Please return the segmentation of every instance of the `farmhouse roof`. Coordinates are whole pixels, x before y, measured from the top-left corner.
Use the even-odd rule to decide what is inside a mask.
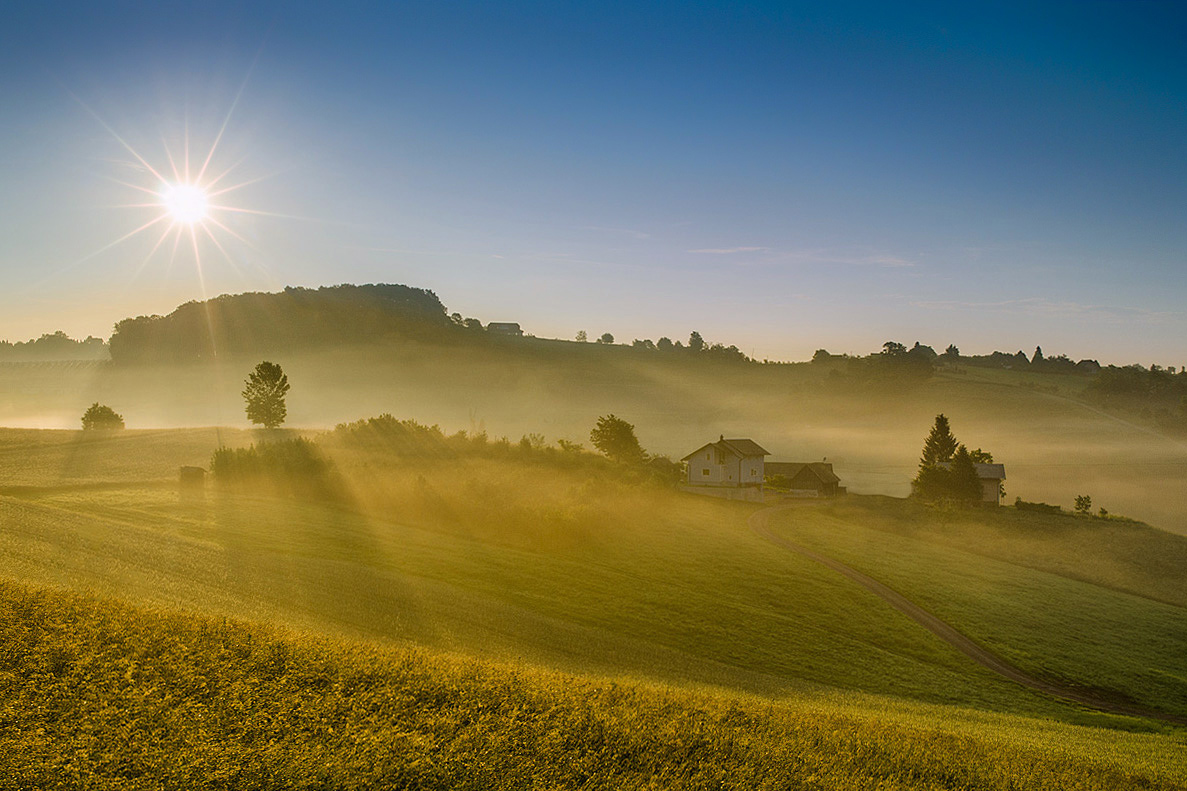
[[[736,452],[743,457],[752,456],[763,456],[770,455],[770,453],[752,440],[747,438],[739,438],[737,439],[723,439],[718,442],[718,445],[725,445]]]
[[[975,466],[979,478],[984,479],[1006,480],[1006,476],[1004,468],[1004,464],[996,463],[976,463]]]
[[[1004,464],[996,463],[974,463],[978,477],[983,480],[1005,480],[1006,476],[1004,468]],[[946,469],[951,469],[952,462],[940,462],[937,466]]]
[[[722,436],[717,442],[708,443],[695,450],[683,457],[681,461],[687,461],[709,447],[715,447],[721,450],[743,458],[754,456],[765,456],[771,454],[752,440],[744,438],[726,439]]]
[[[796,462],[766,462],[764,472],[768,475],[775,475],[784,476],[790,479],[796,477],[806,467],[825,484],[835,484],[840,482],[839,477],[835,474],[831,463],[821,462],[800,463]]]

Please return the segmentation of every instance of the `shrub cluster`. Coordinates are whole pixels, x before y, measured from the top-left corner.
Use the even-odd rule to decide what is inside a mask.
[[[264,442],[244,448],[220,448],[215,451],[211,460],[210,470],[218,486],[241,493],[284,494],[303,498],[326,499],[342,499],[343,487],[332,462],[324,456],[314,441],[298,438]]]
[[[1023,511],[1057,514],[1064,513],[1061,506],[1039,502],[1030,502],[1022,500],[1020,497],[1016,497],[1014,505],[1016,509]]]

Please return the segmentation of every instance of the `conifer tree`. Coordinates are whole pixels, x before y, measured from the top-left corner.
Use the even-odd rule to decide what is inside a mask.
[[[951,464],[949,484],[950,488],[950,496],[954,499],[966,502],[975,502],[980,500],[982,496],[982,486],[972,456],[964,444],[960,444],[954,456]]]
[[[951,462],[957,449],[957,442],[951,431],[949,422],[946,416],[942,413],[936,416],[933,427],[925,442],[920,464],[921,468],[934,466],[942,462]]]

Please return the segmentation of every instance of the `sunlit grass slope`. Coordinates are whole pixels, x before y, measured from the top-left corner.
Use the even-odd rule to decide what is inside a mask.
[[[7,577],[92,591],[136,602],[279,624],[309,632],[405,643],[563,669],[723,687],[766,694],[834,687],[933,702],[1048,715],[1084,722],[1122,724],[1117,718],[1082,712],[997,679],[867,593],[830,571],[757,538],[745,525],[753,507],[691,496],[598,473],[596,467],[566,469],[515,457],[388,461],[335,449],[349,496],[347,504],[332,505],[264,497],[214,496],[202,504],[181,503],[172,487],[140,485],[135,478],[100,489],[56,486],[8,490],[0,499],[0,553]],[[1181,713],[1187,712],[1181,680],[1187,644],[1187,613],[1176,596],[1184,539],[1147,528],[1093,520],[1053,522],[1009,511],[968,518],[879,500],[872,506],[805,507],[786,514],[786,529],[909,593],[1024,666]],[[140,456],[135,438],[111,439],[110,454]],[[1076,561],[1094,545],[1112,556],[1085,569]],[[1084,631],[1093,631],[1087,652],[1074,651]],[[145,433],[138,442],[154,448],[155,435]]]
[[[951,623],[1013,663],[1035,674],[1102,691],[1103,696],[1140,702],[1165,711],[1187,714],[1187,588],[1182,583],[1187,564],[1187,540],[1137,523],[1059,515],[1037,515],[1006,509],[995,512],[946,512],[884,498],[854,498],[841,504],[792,508],[774,517],[781,533],[818,549],[884,582]]]
[[[1187,788],[1187,745],[1181,735],[1137,734],[870,698],[804,697],[780,701],[560,674],[407,649],[313,639],[231,621],[173,614],[0,582],[0,788],[336,788],[503,789],[541,788],[872,789],[1094,790]]]

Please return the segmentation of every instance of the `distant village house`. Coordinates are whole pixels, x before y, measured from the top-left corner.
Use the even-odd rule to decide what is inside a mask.
[[[521,327],[518,323],[510,322],[490,322],[487,326],[488,333],[510,336],[519,337],[523,336],[523,331]]]

